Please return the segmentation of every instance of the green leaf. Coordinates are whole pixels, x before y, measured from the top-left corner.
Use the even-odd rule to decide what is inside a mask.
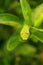
[[[28,24],[29,26],[34,25],[32,23],[31,16],[32,14],[30,6],[28,2],[26,1],[28,0],[20,0],[22,10],[25,21],[24,24]]]
[[[21,40],[18,32],[17,31],[15,32],[14,33],[9,39],[7,43],[7,47],[6,47],[8,51],[12,51],[13,50],[20,44],[21,44]]]
[[[39,29],[34,27],[31,29],[31,34],[35,35],[36,39],[43,43],[43,29]]]
[[[30,38],[33,42],[37,43],[38,41],[37,37],[33,34],[31,34]]]
[[[27,44],[27,42],[25,42],[20,45],[15,49],[15,53],[18,55],[22,55],[27,56],[28,55],[29,56],[33,56],[36,52],[37,51],[35,47],[31,45]]]
[[[22,21],[24,20],[21,20],[17,17],[13,15],[6,13],[7,14],[4,13],[2,14],[0,14],[0,24],[3,24],[12,26],[18,28],[16,29],[20,28],[19,29],[23,26],[20,25],[24,23]]]
[[[34,9],[32,16],[33,23],[35,27],[39,27],[43,21],[43,4],[42,4],[38,6]]]

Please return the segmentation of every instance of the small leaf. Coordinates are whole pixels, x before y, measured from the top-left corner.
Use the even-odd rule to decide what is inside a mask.
[[[15,53],[21,55],[23,55],[28,56],[26,55],[30,56],[34,55],[36,52],[37,51],[35,47],[31,45],[30,45],[25,42],[26,43],[24,43],[20,45],[15,49]]]
[[[20,19],[16,16],[11,14],[5,13],[1,13],[0,16],[0,22],[3,21],[12,21],[17,22],[22,24],[23,22],[21,21],[24,21]]]
[[[20,41],[21,43],[21,40],[18,32],[17,31],[15,32],[14,33],[9,39],[7,43],[7,50],[10,51],[14,50],[20,43],[21,45]]]
[[[5,13],[7,14],[4,13],[2,14],[0,14],[0,24],[3,24],[12,26],[18,28],[16,29],[23,27],[20,25],[24,23],[22,21],[24,20],[21,20],[17,17],[13,15],[9,14]]]
[[[33,22],[35,27],[36,27],[40,26],[43,21],[43,4],[42,4],[38,6],[37,6],[33,12],[32,17]]]
[[[37,43],[39,41],[35,35],[33,34],[32,33],[30,37],[33,42]]]
[[[38,38],[36,39],[43,43],[43,29],[40,29],[33,27],[31,31],[32,34],[36,36],[34,37]]]
[[[30,26],[33,25],[32,23],[31,16],[31,12],[32,14],[31,9],[29,3],[28,4],[27,0],[20,0],[22,10],[25,21],[24,23],[30,25]]]

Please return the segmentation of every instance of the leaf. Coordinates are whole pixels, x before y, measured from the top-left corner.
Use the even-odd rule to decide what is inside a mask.
[[[30,56],[33,56],[36,52],[36,48],[33,46],[26,43],[28,42],[25,42],[23,43],[16,48],[15,51],[16,54],[19,55],[28,56],[26,55]]]
[[[39,27],[43,21],[43,2],[42,4],[36,7],[33,12],[32,17],[33,22],[35,27]]]
[[[33,42],[37,43],[39,41],[35,35],[33,34],[31,34],[30,38]]]
[[[15,21],[22,24],[23,22],[21,21],[24,21],[20,19],[16,16],[11,14],[5,13],[1,13],[0,16],[0,21],[3,21],[1,20],[6,21]]]
[[[31,16],[31,12],[32,14],[31,9],[29,3],[25,0],[20,0],[20,2],[23,14],[25,21],[24,23],[30,25],[28,26],[34,25],[32,23]]]
[[[17,31],[15,32],[14,33],[9,39],[7,43],[7,47],[6,47],[8,51],[12,51],[13,50],[20,44],[21,44],[21,40],[18,32]]]
[[[7,14],[4,13],[2,14],[0,14],[0,24],[3,24],[12,26],[17,28],[21,28],[21,24],[23,24],[23,21],[22,23],[23,20],[21,20],[17,17],[13,15],[9,14],[5,13]]]
[[[43,43],[43,29],[40,29],[33,27],[31,31],[31,34],[35,35],[36,39]]]

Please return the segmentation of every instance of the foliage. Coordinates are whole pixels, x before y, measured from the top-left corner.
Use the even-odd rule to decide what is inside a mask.
[[[37,0],[39,1],[35,0],[3,0],[5,1],[1,0],[0,3],[0,65],[13,65],[11,64],[16,65],[43,65],[43,0]]]

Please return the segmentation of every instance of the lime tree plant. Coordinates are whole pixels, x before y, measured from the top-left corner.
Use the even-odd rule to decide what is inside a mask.
[[[3,45],[3,51],[6,52],[4,51],[13,52],[14,50],[15,53],[14,54],[18,56],[19,55],[27,56],[36,58],[40,60],[40,58],[43,63],[42,59],[43,61],[43,3],[37,6],[36,8],[32,9],[31,10],[30,4],[26,1],[28,0],[20,0],[20,4],[21,8],[19,8],[23,11],[21,11],[23,16],[23,18],[18,18],[20,17],[10,14],[9,14],[7,10],[8,10],[10,9],[6,9],[7,5],[9,5],[8,2],[13,2],[9,0],[8,1],[6,0],[6,3],[4,5],[5,8],[2,8],[0,11],[0,24],[6,25],[10,26],[14,28],[14,30],[12,34],[5,43],[7,44]],[[6,59],[7,60],[9,59],[5,58],[4,58],[4,63]],[[38,54],[38,49],[41,49],[39,52]],[[9,64],[8,63],[7,61],[5,64],[6,65],[6,64],[7,63],[7,65]],[[18,63],[17,61],[16,63]],[[36,45],[38,46],[35,46]]]

